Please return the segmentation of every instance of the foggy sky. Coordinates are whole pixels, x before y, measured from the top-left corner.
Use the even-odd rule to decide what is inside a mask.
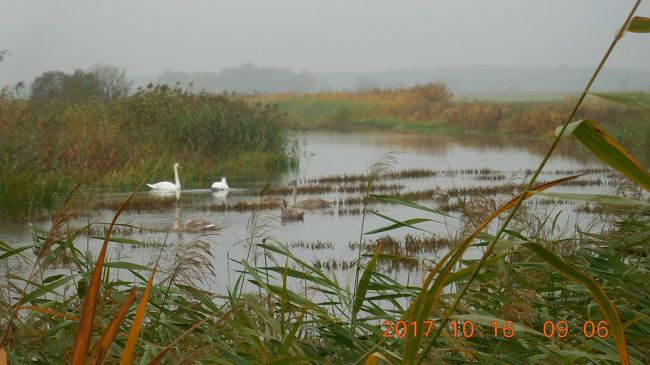
[[[10,53],[0,65],[0,85],[14,84],[22,80],[31,82],[34,77],[47,70],[72,71],[74,67],[86,68],[99,62],[126,67],[129,76],[155,76],[166,70],[185,71],[215,71],[249,62],[262,66],[314,71],[420,70],[452,65],[551,66],[588,66],[597,64],[634,1],[594,0],[448,0],[443,1],[401,0],[348,1],[344,0],[304,0],[160,1],[89,1],[85,0],[29,1],[0,0],[0,50],[9,49]],[[626,34],[607,64],[612,67],[650,70],[650,35]],[[650,16],[650,4],[646,3],[639,8],[638,15]]]

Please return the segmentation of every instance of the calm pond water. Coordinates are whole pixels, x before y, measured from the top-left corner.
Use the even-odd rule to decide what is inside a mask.
[[[118,222],[136,227],[133,231],[116,235],[150,243],[147,247],[111,243],[108,262],[117,260],[148,264],[156,259],[162,243],[167,243],[165,254],[171,256],[189,249],[182,244],[198,240],[204,241],[212,254],[216,279],[209,285],[212,289],[221,290],[233,279],[227,275],[240,266],[235,262],[252,254],[246,239],[255,234],[255,242],[267,237],[289,245],[294,253],[308,262],[348,262],[356,258],[356,252],[349,247],[349,243],[358,241],[361,229],[361,215],[354,213],[362,205],[344,202],[347,198],[360,197],[361,193],[338,192],[339,188],[357,186],[358,182],[313,183],[314,179],[335,175],[367,174],[372,163],[388,152],[397,151],[396,163],[391,169],[397,172],[412,169],[428,169],[438,172],[432,176],[398,178],[378,181],[377,184],[394,184],[400,193],[437,189],[440,193],[452,188],[500,186],[510,182],[521,183],[527,175],[526,170],[536,168],[550,142],[544,141],[518,141],[486,139],[481,137],[357,132],[305,132],[299,135],[304,145],[304,154],[297,169],[280,173],[274,181],[245,180],[236,175],[227,177],[231,188],[228,194],[210,192],[207,186],[185,186],[175,203],[175,197],[145,192],[138,193],[136,197],[171,202],[152,208],[124,212]],[[231,207],[238,202],[256,202],[259,188],[266,184],[284,188],[294,178],[302,186],[330,186],[334,191],[318,194],[299,194],[298,198],[319,197],[337,202],[329,208],[305,211],[304,221],[285,223],[280,222],[280,209],[259,210],[253,222],[251,211],[240,212],[234,209],[210,209],[225,204]],[[608,173],[598,161],[566,142],[548,164],[540,180],[548,181],[580,170],[594,169],[595,173],[582,179],[606,182]],[[462,225],[458,219],[436,215],[392,204],[373,204],[371,209],[400,220],[417,217],[431,218],[436,221],[419,224],[420,228],[444,237],[453,238],[459,236]],[[29,244],[32,240],[29,225],[2,225],[0,229],[0,239],[15,246]],[[562,220],[567,228],[580,224],[584,230],[589,228],[589,216],[573,213],[563,204],[537,206],[547,215],[565,209]],[[173,227],[190,219],[205,219],[223,228],[217,232],[196,233],[173,231]],[[88,214],[72,220],[73,226],[82,227],[89,223],[107,224],[115,212],[111,209],[92,208]],[[86,193],[87,206],[96,207],[98,202],[115,204],[125,199],[129,193]],[[103,233],[92,233],[78,237],[77,244],[96,253],[102,241],[93,237]],[[364,232],[388,225],[389,221],[370,213],[365,220]],[[608,191],[607,183],[580,187],[559,187],[554,191]],[[402,228],[389,232],[395,238],[402,238],[409,233],[417,237],[431,237],[431,235],[411,228]],[[442,249],[437,252],[422,253],[420,257],[433,260],[446,252]],[[421,204],[431,207],[441,205],[435,199],[421,199]],[[492,204],[507,199],[508,195],[492,195]],[[319,241],[322,245],[317,249],[303,248],[301,242],[309,247]],[[384,234],[365,235],[365,240],[375,240]],[[50,224],[46,222],[33,224],[47,230]],[[477,256],[481,252],[475,249],[468,255]],[[459,218],[460,213],[452,211],[448,214]],[[242,176],[252,176],[242,167]],[[451,196],[451,202],[458,201],[458,197]],[[291,195],[284,195],[286,199],[291,202]]]

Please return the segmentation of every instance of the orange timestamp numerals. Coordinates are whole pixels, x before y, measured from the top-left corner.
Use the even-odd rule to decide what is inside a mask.
[[[405,321],[401,320],[396,322],[389,320],[384,320],[382,325],[387,327],[383,334],[383,338],[394,338],[392,337],[402,338],[406,337],[410,330],[413,337],[418,337],[418,322],[414,321],[409,323]],[[432,320],[425,320],[421,322],[421,327],[423,330],[422,336],[428,337],[431,331],[434,321]]]
[[[582,334],[587,338],[592,338],[596,336],[600,338],[606,338],[609,334],[608,322],[604,320],[596,322],[589,320],[584,322],[581,326],[576,326],[582,328]],[[543,329],[543,335],[548,338],[554,338],[552,337],[562,338],[569,337],[570,327],[567,321],[561,320],[556,322],[548,320],[544,322]]]
[[[410,335],[414,337],[421,336],[427,337],[430,335],[434,320],[425,320],[420,323],[415,321],[411,322],[401,321],[394,322],[389,320],[384,320],[383,325],[386,329],[383,333],[383,337],[388,338],[403,338]],[[484,337],[483,329],[470,320],[458,321],[454,320],[449,322],[450,327],[454,337],[464,337],[469,338],[477,336]],[[498,320],[491,323],[491,331],[487,333],[497,336],[501,335],[506,338],[512,338],[515,334],[515,329],[513,321],[504,321],[502,325]]]

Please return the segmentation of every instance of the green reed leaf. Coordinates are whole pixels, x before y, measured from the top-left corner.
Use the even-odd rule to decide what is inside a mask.
[[[646,190],[650,191],[650,175],[643,165],[610,136],[599,124],[591,120],[581,120],[569,124],[563,137],[573,134],[584,146],[588,148],[598,157],[610,166],[629,178],[633,181],[641,186]],[[562,127],[558,127],[555,132],[557,134],[561,133]]]
[[[630,106],[646,109],[650,109],[650,95],[649,93],[638,91],[640,92],[619,92],[597,93],[592,93],[592,95],[605,99],[609,101]]]
[[[605,292],[598,282],[588,275],[568,263],[551,251],[539,244],[532,242],[524,244],[545,261],[563,274],[583,284],[588,289],[606,320],[616,343],[621,364],[629,364],[629,356],[626,342],[625,341],[624,328],[615,306]]]
[[[569,200],[611,205],[626,206],[643,206],[650,207],[650,203],[620,196],[616,196],[595,194],[582,194],[547,192],[538,192],[534,195]]]
[[[352,315],[352,323],[356,322],[357,315],[361,308],[363,303],[366,298],[366,294],[369,288],[372,274],[375,269],[377,262],[379,256],[381,252],[381,244],[379,244],[373,256],[366,267],[359,281],[356,292],[356,296],[354,301]]]
[[[639,16],[635,16],[631,21],[628,26],[627,31],[637,33],[650,33],[650,18]]]

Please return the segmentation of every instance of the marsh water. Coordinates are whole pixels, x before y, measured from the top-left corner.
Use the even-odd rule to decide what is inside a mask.
[[[344,274],[346,266],[356,258],[357,253],[350,244],[359,241],[362,225],[361,205],[358,198],[364,193],[358,189],[360,182],[343,176],[368,174],[371,164],[392,151],[395,160],[391,168],[392,172],[421,171],[377,180],[378,194],[414,193],[418,203],[433,208],[461,203],[465,210],[474,206],[487,211],[510,198],[514,192],[492,192],[480,189],[522,183],[538,164],[550,141],[491,139],[478,136],[465,136],[319,131],[298,134],[303,147],[299,167],[288,171],[276,172],[272,180],[258,180],[243,176],[255,176],[243,166],[240,174],[227,177],[231,190],[227,193],[212,193],[207,186],[184,186],[180,194],[156,194],[147,191],[137,193],[135,199],[151,203],[124,212],[118,222],[124,225],[113,236],[141,241],[147,244],[110,243],[108,261],[124,261],[148,265],[155,261],[164,243],[164,255],[171,256],[192,252],[187,244],[198,240],[209,250],[216,278],[208,286],[219,290],[232,283],[232,270],[241,269],[237,261],[245,259],[251,262],[262,253],[249,243],[269,238],[289,246],[293,253],[310,263]],[[445,209],[447,216],[434,214],[395,204],[371,203],[369,209],[398,220],[420,217],[433,220],[417,225],[421,230],[405,227],[388,232],[362,236],[364,241],[373,242],[387,235],[399,240],[408,235],[418,238],[440,237],[452,241],[460,236],[468,220],[461,220],[463,209]],[[554,191],[573,192],[607,192],[609,173],[602,164],[574,145],[565,142],[548,163],[538,181],[548,181],[580,172],[591,172],[580,179],[588,182],[581,186],[559,186]],[[294,199],[317,197],[333,202],[330,207],[306,210],[302,221],[281,222],[279,207],[248,210],[235,208],[238,202],[259,202],[261,188],[267,185],[285,190],[283,194],[276,194],[292,203],[294,198],[285,191],[291,180],[296,180],[299,187],[328,187],[311,194],[299,193]],[[79,236],[76,241],[78,247],[97,253],[101,244],[102,228],[110,222],[118,204],[129,196],[128,192],[81,192],[86,211],[70,221],[74,227],[83,227],[91,223],[95,229]],[[561,213],[559,221],[568,231],[578,226],[585,230],[591,229],[590,215],[577,213],[567,203],[537,204],[533,207],[546,215]],[[0,239],[16,247],[32,243],[32,233],[29,225],[3,224],[0,228]],[[189,219],[204,219],[220,227],[218,231],[191,232],[177,229]],[[370,212],[365,217],[363,231],[368,232],[393,223]],[[428,248],[415,253],[422,259],[433,260],[445,253],[446,247]],[[47,221],[32,224],[47,231],[51,224]],[[468,253],[469,257],[477,257],[481,250],[473,247]],[[458,193],[464,188],[473,188],[472,193]]]

